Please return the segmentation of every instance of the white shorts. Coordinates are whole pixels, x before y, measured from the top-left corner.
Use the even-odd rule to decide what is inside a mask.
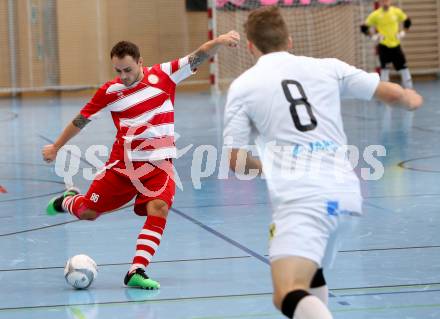
[[[273,213],[273,222],[270,228],[270,242],[269,255],[271,261],[281,258],[291,256],[299,256],[313,261],[320,267],[331,267],[335,256],[340,244],[339,238],[341,234],[349,229],[352,221],[361,215],[362,205],[362,197],[356,193],[339,193],[322,196],[305,198],[279,208]]]

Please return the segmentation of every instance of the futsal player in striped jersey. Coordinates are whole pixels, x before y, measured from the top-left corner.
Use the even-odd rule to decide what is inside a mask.
[[[175,191],[172,160],[177,155],[174,140],[174,102],[176,85],[193,74],[197,67],[214,55],[220,47],[236,47],[240,38],[237,32],[231,31],[203,44],[194,52],[182,58],[148,67],[143,66],[143,60],[136,45],[127,41],[121,41],[112,48],[110,55],[112,65],[118,76],[101,86],[92,98],[52,144],[44,146],[42,153],[44,160],[48,162],[55,160],[58,152],[68,141],[76,135],[101,111],[110,112],[117,130],[116,138],[104,170],[94,180],[85,194],[81,194],[75,189],[69,189],[61,196],[52,199],[49,203],[47,210],[50,215],[62,212],[68,212],[78,219],[87,220],[94,220],[104,213],[117,209],[135,198],[134,212],[138,215],[147,217],[137,240],[135,256],[124,280],[126,286],[147,289],[158,289],[160,284],[146,275],[145,270],[159,246],[165,229],[168,212],[173,202]]]

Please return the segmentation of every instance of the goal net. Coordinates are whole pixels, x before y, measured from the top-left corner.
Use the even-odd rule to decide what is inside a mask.
[[[277,3],[287,23],[293,42],[292,54],[321,58],[326,57],[334,57],[368,71],[374,70],[376,66],[376,59],[374,53],[374,44],[361,34],[359,27],[374,7],[374,1],[366,0],[332,0],[237,0],[233,1],[219,0],[212,0],[211,4],[213,12],[212,17],[213,33],[219,35],[233,29],[238,31],[245,40],[243,25],[250,10],[264,5]],[[226,90],[231,82],[244,71],[253,65],[253,59],[247,51],[245,41],[243,41],[238,50],[221,50],[211,68],[213,87],[218,93]]]

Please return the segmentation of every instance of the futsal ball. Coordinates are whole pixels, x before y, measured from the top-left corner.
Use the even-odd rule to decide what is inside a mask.
[[[64,271],[64,275],[67,283],[77,289],[87,289],[91,285],[93,281],[97,276],[97,266],[94,260],[88,256],[83,254],[72,256],[67,262]]]

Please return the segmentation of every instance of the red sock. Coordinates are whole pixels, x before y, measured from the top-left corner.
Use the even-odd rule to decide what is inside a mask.
[[[150,262],[158,247],[159,246],[166,223],[166,219],[161,217],[155,216],[148,216],[146,221],[141,232],[138,237],[137,241],[136,250],[136,254],[133,260],[130,272],[135,270],[137,268],[146,268]]]
[[[64,199],[62,203],[62,206],[64,210],[68,212],[72,215],[79,219],[80,219],[81,214],[86,210],[87,210],[87,206],[85,204],[85,199],[84,195],[75,195],[73,196],[69,196]]]

